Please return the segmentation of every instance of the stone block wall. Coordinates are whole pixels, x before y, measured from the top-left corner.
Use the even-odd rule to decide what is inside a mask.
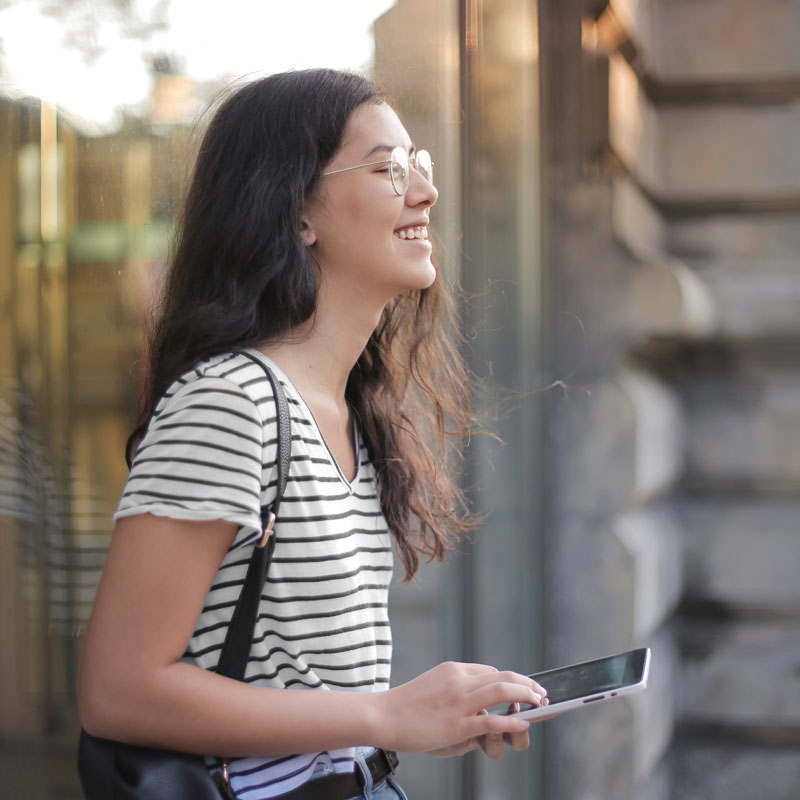
[[[551,377],[566,380],[570,392],[551,398],[548,427],[549,503],[548,662],[553,664],[643,644],[653,647],[652,685],[641,697],[554,720],[546,734],[546,797],[583,800],[795,798],[800,784],[800,580],[800,156],[800,2],[796,0],[570,0],[542,4],[543,117],[547,139],[544,155],[546,299]]]

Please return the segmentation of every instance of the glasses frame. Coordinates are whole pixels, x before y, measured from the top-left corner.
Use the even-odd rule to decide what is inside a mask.
[[[334,170],[323,173],[320,177],[324,177],[367,167],[388,164],[396,164],[404,169],[404,186],[398,186],[394,171],[389,171],[390,178],[394,192],[399,196],[403,196],[407,193],[410,183],[410,168],[414,168],[422,177],[432,185],[433,167],[434,163],[430,157],[430,153],[426,150],[418,150],[414,156],[409,156],[404,147],[398,146],[391,150],[390,158]],[[430,165],[427,169],[420,170],[418,166],[418,160],[420,156],[427,159]]]

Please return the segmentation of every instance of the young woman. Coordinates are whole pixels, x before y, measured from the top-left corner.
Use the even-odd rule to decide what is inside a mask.
[[[391,642],[386,600],[395,548],[409,578],[422,557],[443,558],[449,534],[466,526],[461,495],[445,469],[445,418],[468,424],[466,373],[448,337],[448,301],[426,237],[430,211],[437,198],[429,155],[415,149],[399,118],[370,81],[327,69],[276,75],[245,85],[220,106],[204,137],[186,202],[180,236],[150,347],[150,375],[141,422],[128,443],[132,463],[85,643],[79,690],[81,721],[88,732],[104,738],[201,754],[237,754],[229,772],[238,798],[403,798],[391,774],[394,750],[456,755],[481,746],[491,758],[528,746],[527,722],[484,711],[500,703],[545,703],[543,688],[522,675],[475,664],[443,663],[404,685],[389,689]],[[253,356],[271,367],[285,389],[292,419],[292,461],[244,683],[214,673],[254,540],[261,532],[260,507],[276,495],[276,423],[271,386]]]

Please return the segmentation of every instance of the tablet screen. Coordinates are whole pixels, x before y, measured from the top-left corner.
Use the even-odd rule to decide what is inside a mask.
[[[617,689],[637,683],[642,680],[645,661],[646,650],[642,649],[543,672],[530,676],[547,689],[550,704],[557,703],[588,695]]]

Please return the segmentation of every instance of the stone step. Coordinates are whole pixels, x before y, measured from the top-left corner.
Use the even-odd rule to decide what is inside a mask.
[[[627,588],[629,613],[624,616],[630,620],[631,641],[643,641],[662,625],[678,605],[683,587],[682,533],[679,520],[671,503],[632,509],[620,515],[614,520],[613,531],[623,546],[628,563],[615,583],[617,591]]]
[[[800,251],[800,212],[793,213],[755,214],[742,215],[720,214],[675,220],[670,223],[665,242],[666,249],[677,256],[689,260],[705,259],[710,260],[749,260],[753,263],[763,261],[787,261],[795,259]]]
[[[720,739],[727,733],[728,738],[773,741],[782,738],[787,742],[793,734],[795,744],[800,746],[800,696],[797,673],[800,656],[799,618],[783,621],[717,622],[685,621],[679,637],[686,658],[676,682],[679,719],[683,725],[713,726],[719,729]]]
[[[672,759],[672,797],[682,800],[752,800],[757,797],[766,800],[796,800],[800,783],[800,751],[796,749],[782,749],[772,750],[756,746],[727,746],[718,744],[711,739],[699,741],[679,738],[679,743]]]
[[[708,261],[700,259],[686,259],[687,266],[693,269],[706,288],[714,307],[717,334],[727,338],[739,339],[772,338],[797,338],[800,334],[800,260],[742,260]]]
[[[656,107],[648,99],[632,69],[620,55],[612,55],[609,62],[609,138],[613,150],[646,191],[659,202],[674,204],[700,202],[723,205],[734,202],[790,202],[800,198],[800,159],[786,157],[795,152],[800,132],[800,108],[799,104]]]
[[[642,370],[625,367],[614,376],[594,381],[576,378],[567,402],[557,406],[559,431],[558,449],[564,462],[562,467],[571,478],[569,487],[565,487],[564,512],[585,514],[595,519],[616,514],[622,508],[641,504],[668,491],[680,477],[684,469],[685,431],[680,400],[671,385]],[[614,465],[598,472],[597,465]]]
[[[731,344],[706,348],[694,354],[686,354],[683,366],[686,372],[679,388],[686,417],[686,472],[683,481],[689,487],[727,487],[736,491],[780,493],[800,490],[800,376],[796,368],[800,354],[799,348],[790,342],[780,346],[768,340],[761,345],[748,347]]]
[[[568,663],[614,651],[623,651],[651,638],[664,620],[668,618],[680,599],[683,577],[680,525],[668,503],[633,511],[604,521],[593,517],[581,518],[574,513],[563,516],[558,541],[553,543],[544,596],[549,632],[547,641],[549,658]],[[581,575],[581,591],[567,592],[562,588],[574,580],[575,575]],[[574,649],[574,641],[582,643],[579,652]],[[563,631],[570,631],[570,637],[563,636]]]
[[[668,228],[661,224],[659,213],[632,180],[616,178],[597,182],[587,189],[565,193],[564,214],[568,216],[571,232],[564,244],[565,254],[559,272],[561,312],[553,315],[558,360],[557,377],[569,384],[578,367],[581,383],[591,374],[606,373],[619,361],[620,354],[652,336],[694,338],[709,336],[714,330],[713,308],[703,286],[685,264],[664,252]],[[608,243],[598,247],[598,240]]]
[[[658,79],[675,82],[702,81],[728,82],[789,77],[800,78],[800,50],[797,46],[797,32],[800,28],[800,4],[795,0],[702,0],[611,0],[610,5],[617,19],[635,44],[644,69]]]
[[[685,590],[687,599],[712,607],[722,606],[732,611],[763,612],[774,610],[786,613],[793,609],[800,615],[800,581],[797,574],[800,561],[800,502],[793,500],[762,502],[739,499],[699,498],[680,501],[677,512],[684,538]]]

